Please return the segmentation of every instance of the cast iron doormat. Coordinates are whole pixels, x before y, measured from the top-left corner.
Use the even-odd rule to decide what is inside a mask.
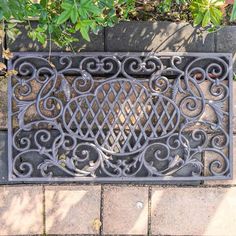
[[[101,53],[72,54],[64,53],[52,53],[50,59],[46,53],[14,53],[14,57],[9,63],[9,68],[18,71],[17,75],[12,76],[9,85],[9,181],[69,181],[114,182],[133,181],[146,182],[218,179],[230,179],[232,174],[232,103],[231,99],[232,91],[232,60],[230,54],[174,53]]]

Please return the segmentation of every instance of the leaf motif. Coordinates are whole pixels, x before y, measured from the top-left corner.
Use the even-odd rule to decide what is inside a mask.
[[[69,101],[71,97],[71,93],[70,86],[67,80],[66,79],[62,79],[60,89],[64,94],[65,96],[67,101]]]
[[[223,103],[221,102],[216,102],[212,103],[209,103],[209,107],[210,105],[213,109],[216,115],[218,122],[219,125],[221,125],[223,121],[224,114],[223,109]]]
[[[172,168],[179,164],[179,163],[183,163],[183,159],[178,155],[176,155],[169,164],[168,167],[168,168]]]
[[[172,89],[172,99],[175,100],[177,94],[179,89],[179,81],[180,80],[176,79],[173,84]]]

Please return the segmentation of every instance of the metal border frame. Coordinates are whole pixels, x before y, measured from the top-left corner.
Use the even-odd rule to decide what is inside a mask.
[[[229,159],[230,163],[230,174],[227,176],[213,176],[177,177],[170,176],[162,177],[139,177],[131,177],[127,178],[119,177],[121,178],[107,177],[92,178],[90,177],[53,177],[49,179],[38,177],[16,178],[12,178],[11,174],[12,170],[12,121],[10,118],[12,114],[11,110],[12,104],[11,98],[12,96],[12,89],[11,79],[8,80],[8,148],[8,178],[11,183],[17,183],[21,182],[22,183],[26,182],[30,183],[45,182],[81,182],[85,183],[89,182],[94,183],[155,183],[181,182],[190,181],[215,180],[228,180],[233,178],[233,174],[232,170],[233,164],[233,126],[232,122],[233,114],[233,95],[232,91],[233,71],[232,67],[233,67],[232,57],[232,53],[198,53],[176,52],[165,52],[161,53],[145,52],[132,52],[128,53],[118,52],[82,52],[77,54],[64,52],[60,53],[56,52],[52,52],[51,55],[54,56],[71,56],[71,57],[79,55],[84,56],[97,56],[101,55],[112,56],[146,56],[150,55],[161,56],[195,56],[205,58],[224,57],[228,58],[229,62],[229,75],[230,79],[229,84],[230,101],[229,108],[229,149],[230,155]],[[14,56],[45,56],[49,54],[45,52],[13,52]],[[8,62],[8,70],[12,70],[12,63],[10,59]]]

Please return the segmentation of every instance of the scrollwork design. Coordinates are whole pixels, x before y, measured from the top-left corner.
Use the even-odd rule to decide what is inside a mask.
[[[150,53],[144,54],[133,53],[127,54],[115,54],[83,53],[76,55],[72,54],[62,55],[53,54],[50,61],[46,55],[36,56],[16,56],[12,61],[12,69],[18,70],[18,74],[11,77],[11,98],[13,111],[9,114],[12,121],[10,162],[12,179],[18,178],[26,181],[31,178],[42,179],[47,181],[56,178],[76,180],[98,180],[102,179],[131,180],[137,179],[160,180],[174,180],[180,178],[190,179],[221,178],[230,176],[230,132],[225,120],[230,120],[230,111],[228,107],[230,102],[229,73],[228,57],[218,56],[155,54]],[[35,113],[30,120],[27,116],[30,112]],[[209,110],[213,111],[211,117],[207,114]]]
[[[155,56],[148,56],[143,58],[139,57],[131,56],[126,58],[122,61],[122,66],[121,64],[122,70],[122,74],[127,78],[131,78],[129,79],[136,78],[138,74],[139,75],[142,74],[151,75],[156,72],[164,69],[161,59]]]
[[[87,72],[93,74],[91,75],[97,74],[99,75],[108,74],[108,79],[112,79],[117,77],[119,74],[121,70],[121,63],[119,59],[115,56],[106,56],[102,58],[98,57],[87,57],[83,58],[80,64],[80,68],[81,70],[85,70],[85,67]],[[110,73],[111,75],[111,76],[109,75]]]

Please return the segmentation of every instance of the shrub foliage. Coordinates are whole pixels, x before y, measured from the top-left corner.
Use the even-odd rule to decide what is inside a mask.
[[[223,0],[171,0],[153,1],[145,0],[141,1],[129,0],[45,0],[34,1],[36,0],[0,0],[0,38],[2,41],[6,33],[9,39],[14,40],[19,33],[17,26],[18,23],[24,23],[28,32],[28,36],[34,40],[38,41],[45,46],[49,43],[53,42],[62,47],[70,45],[79,39],[75,35],[78,31],[86,41],[90,41],[90,32],[97,34],[101,27],[112,26],[121,20],[127,20],[137,9],[137,2],[147,6],[146,3],[157,2],[156,7],[159,11],[166,12],[170,11],[173,4],[186,5],[192,17],[194,26],[199,25],[210,30],[214,30],[221,25],[224,17],[222,7],[226,2]],[[236,20],[236,0],[231,15],[231,21]],[[32,20],[37,20],[38,24],[32,27]]]

